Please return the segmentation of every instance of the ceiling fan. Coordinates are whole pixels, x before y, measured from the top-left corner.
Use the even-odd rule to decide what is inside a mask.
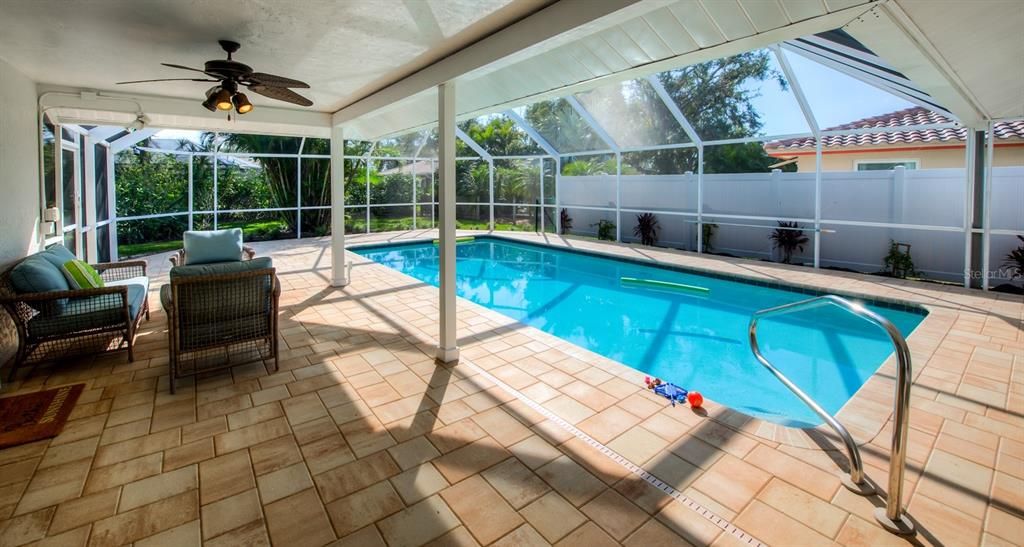
[[[160,63],[168,67],[204,73],[209,78],[173,78],[117,82],[117,84],[129,84],[168,81],[181,81],[214,82],[218,84],[208,89],[202,105],[211,112],[236,110],[238,114],[245,114],[252,111],[254,107],[245,94],[239,90],[240,86],[266,97],[302,106],[312,106],[314,102],[289,89],[294,88],[308,89],[309,85],[304,82],[280,76],[253,71],[251,67],[232,59],[232,54],[240,49],[240,43],[227,40],[219,40],[219,44],[227,53],[227,60],[219,59],[207,61],[203,70],[174,64]]]

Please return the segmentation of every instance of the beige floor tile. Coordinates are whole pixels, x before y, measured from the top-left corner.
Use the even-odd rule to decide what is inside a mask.
[[[443,454],[447,453],[458,448],[485,436],[486,432],[474,421],[468,418],[465,418],[436,429],[427,435],[428,440]]]
[[[283,416],[283,413],[280,405],[271,403],[232,413],[227,415],[228,426],[230,430],[238,429]]]
[[[218,454],[225,454],[243,448],[249,447],[291,433],[286,418],[278,418],[272,420],[231,431],[215,435],[215,446]]]
[[[550,492],[521,510],[522,516],[549,542],[556,542],[581,524],[586,521],[586,517],[571,504],[556,492]]]
[[[520,509],[550,490],[547,484],[516,458],[509,458],[503,462],[488,469],[481,474],[502,496],[513,508]]]
[[[201,528],[200,520],[194,520],[189,522],[142,539],[135,542],[135,547],[162,547],[166,546],[197,547],[202,545]]]
[[[469,531],[463,526],[459,526],[437,538],[424,544],[424,547],[477,547],[480,545]],[[490,544],[495,546],[495,543]]]
[[[529,468],[534,469],[538,468],[558,457],[562,454],[559,450],[537,435],[533,435],[509,447],[507,449]]]
[[[379,452],[314,476],[314,481],[323,499],[328,502],[348,495],[399,473],[400,469],[387,452]]]
[[[548,401],[543,406],[561,418],[573,424],[577,424],[596,413],[595,411],[571,397],[563,394]]]
[[[407,505],[411,505],[446,488],[450,485],[431,463],[425,463],[394,476],[390,480],[395,489]]]
[[[530,430],[500,407],[497,407],[475,415],[471,418],[486,432],[503,446],[508,446],[516,443],[531,435]]]
[[[25,513],[0,523],[0,537],[4,545],[17,546],[24,545],[43,538],[47,534],[47,529],[56,509],[51,507],[29,513]]]
[[[756,500],[741,512],[733,523],[762,541],[776,545],[790,544],[799,545],[823,545],[829,543],[830,538],[820,534],[798,521],[789,517],[765,504]]]
[[[656,515],[656,519],[681,537],[687,542],[694,545],[710,545],[721,532],[720,528],[696,512],[680,503],[674,501],[665,505],[661,511]]]
[[[607,443],[632,428],[640,422],[639,418],[616,406],[611,406],[578,423],[577,427],[601,443]]]
[[[420,502],[378,522],[377,526],[380,530],[383,537],[390,547],[411,547],[423,544],[442,535],[460,524],[459,520],[438,494],[434,495]]]
[[[589,502],[581,508],[582,512],[616,540],[621,541],[639,527],[642,523],[648,519],[648,515],[641,509],[613,490],[607,490]]]
[[[52,535],[76,528],[84,524],[88,524],[114,514],[116,510],[121,492],[117,487],[67,501],[58,505],[52,521],[49,525],[49,534]]]
[[[535,471],[540,477],[569,501],[578,507],[595,497],[606,488],[605,484],[587,471],[567,456],[561,456]]]
[[[170,449],[165,451],[163,457],[163,467],[164,471],[170,471],[182,467],[200,462],[214,457],[215,453],[213,440],[209,438],[194,441],[194,442]]]
[[[342,537],[382,519],[406,507],[393,487],[388,481],[381,481],[369,487],[327,504],[326,509],[337,535]]]
[[[79,496],[82,492],[89,472],[90,460],[84,459],[38,471],[30,481],[17,503],[15,514],[19,515],[35,511]]]
[[[159,452],[149,455],[117,463],[109,466],[93,469],[85,486],[85,493],[92,493],[118,486],[159,474],[162,468],[163,455]]]
[[[202,535],[205,540],[219,535],[225,532],[262,519],[262,514],[259,496],[256,489],[250,489],[241,493],[202,506],[201,510],[202,522]]]
[[[107,466],[179,446],[181,439],[181,433],[178,428],[169,430],[99,447],[95,455],[93,466],[98,467]]]
[[[830,500],[841,486],[838,475],[841,471],[830,474],[808,465],[800,460],[764,445],[760,445],[751,452],[744,460],[824,500]]]
[[[314,489],[309,489],[269,504],[264,509],[268,529],[271,540],[276,545],[323,545],[335,539],[335,535],[324,508]]]
[[[127,484],[123,487],[118,511],[122,512],[188,491],[199,487],[197,465],[192,465],[181,468]]]
[[[759,495],[758,499],[775,509],[806,525],[827,537],[835,537],[847,517],[846,512],[816,497],[777,478],[773,478]]]
[[[97,521],[93,526],[90,545],[103,546],[117,546],[135,541],[199,518],[199,493],[194,490]]]
[[[292,465],[257,477],[257,484],[262,503],[267,504],[314,486],[305,464],[300,462]]]
[[[359,530],[342,538],[331,544],[334,547],[388,547],[375,526],[367,526]]]
[[[252,488],[256,486],[253,474],[248,451],[241,450],[199,463],[201,499],[203,505],[231,496]]]
[[[44,454],[38,465],[38,469],[43,469],[57,465],[68,463],[85,458],[91,458],[97,450],[99,440],[99,436],[88,438],[55,446],[51,446]]]
[[[523,520],[486,481],[478,476],[473,476],[441,492],[442,497],[479,542],[486,545],[496,540],[522,524]]]
[[[302,461],[302,455],[293,436],[286,435],[252,446],[250,452],[253,470],[258,476],[293,464]]]
[[[301,447],[302,456],[310,470],[315,475],[355,460],[355,455],[349,447],[340,433],[335,432],[328,436],[306,444]]]
[[[436,448],[429,442],[425,436],[419,436],[387,449],[388,451],[397,464],[404,470],[414,467],[431,460],[441,455]]]
[[[710,495],[727,507],[735,511],[743,509],[747,504],[768,481],[771,475],[746,462],[727,454],[722,458],[706,472],[693,482],[693,486]]]
[[[47,536],[47,537],[30,544],[33,547],[84,547],[87,543],[91,528],[88,524],[59,534]]]
[[[622,544],[626,547],[672,547],[684,545],[684,540],[665,526],[654,519],[650,519],[626,539]]]
[[[449,483],[456,483],[469,476],[477,473],[509,457],[510,453],[491,437],[485,437],[479,440],[457,449],[434,460],[433,463]]]
[[[632,462],[639,465],[649,460],[668,446],[668,441],[642,427],[635,427],[626,431],[607,444],[607,446]]]
[[[494,547],[546,547],[550,545],[533,527],[528,524],[524,524],[503,537],[499,540],[491,544]]]
[[[611,547],[620,545],[599,527],[592,522],[588,522],[572,532],[556,544],[557,547]]]

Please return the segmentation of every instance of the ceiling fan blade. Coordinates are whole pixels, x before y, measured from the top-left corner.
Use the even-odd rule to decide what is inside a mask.
[[[313,105],[312,101],[286,88],[280,87],[271,87],[263,85],[251,85],[247,87],[252,91],[269,98],[307,107]]]
[[[188,70],[202,73],[214,78],[220,78],[220,76],[206,71],[205,70],[188,67],[181,65],[166,63],[161,63],[161,65],[173,68]]]
[[[307,89],[311,86],[304,82],[280,76],[264,73],[254,72],[246,78],[254,83],[252,85],[261,85],[269,87],[288,88],[300,88]]]
[[[168,79],[158,79],[142,80],[132,81],[116,82],[116,85],[127,84],[145,83],[152,82],[177,81],[184,81],[207,82],[218,82],[219,80],[208,79],[188,78],[172,78]]]

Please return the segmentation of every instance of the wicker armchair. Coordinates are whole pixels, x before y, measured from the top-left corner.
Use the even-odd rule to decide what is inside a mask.
[[[19,293],[15,292],[9,280],[12,270],[27,258],[17,262],[0,274],[0,284],[4,289],[0,302],[12,318],[17,330],[18,346],[8,378],[13,379],[19,367],[27,363],[35,363],[66,356],[127,349],[129,362],[134,361],[134,336],[142,317],[149,318],[147,294],[146,261],[128,261],[93,265],[104,281],[105,288]]]
[[[170,263],[174,266],[182,266],[188,264],[186,250],[182,248],[172,254],[169,258]],[[242,246],[243,260],[252,260],[255,255],[255,251],[252,247],[246,246]]]
[[[168,315],[168,330],[170,378],[170,391],[174,394],[177,378],[225,368],[254,361],[273,359],[275,372],[278,367],[278,308],[280,286],[270,258],[262,257],[250,260],[174,267],[170,274],[170,284],[161,287],[161,302]]]

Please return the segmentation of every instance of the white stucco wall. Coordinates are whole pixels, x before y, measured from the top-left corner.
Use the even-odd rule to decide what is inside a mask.
[[[0,269],[6,268],[12,261],[35,251],[38,245],[39,199],[39,161],[38,150],[40,135],[37,123],[37,99],[35,83],[0,58]],[[0,312],[0,364],[5,362],[13,351],[14,329],[6,313]]]

